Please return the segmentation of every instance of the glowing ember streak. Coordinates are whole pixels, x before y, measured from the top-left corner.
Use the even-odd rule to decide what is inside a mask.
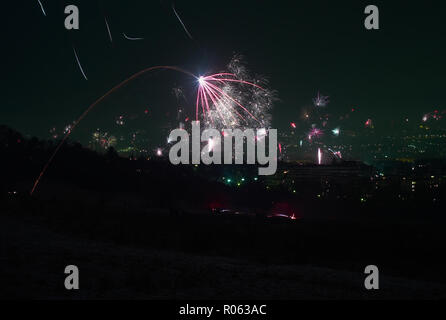
[[[51,155],[49,159],[43,168],[35,182],[32,189],[30,193],[32,195],[49,166],[61,148],[72,132],[77,126],[89,113],[92,109],[111,94],[129,82],[143,74],[156,70],[164,69],[178,71],[193,77],[197,78],[196,76],[189,72],[180,68],[172,66],[153,66],[140,71],[120,83],[111,89],[98,99],[89,106],[73,124],[70,131],[65,134],[63,138],[57,146],[55,150]]]
[[[340,151],[334,151],[330,148],[327,149],[336,157],[340,159],[342,159],[342,155]]]
[[[38,0],[38,2],[44,15],[45,17],[46,15],[46,13],[42,4],[40,0]]]
[[[318,148],[318,164],[321,165],[322,159],[322,155],[321,150],[322,149]]]
[[[144,40],[144,38],[130,37],[128,36],[124,33],[122,33],[125,39],[133,41]]]
[[[175,15],[181,24],[184,30],[190,39],[193,40],[193,38],[187,29],[185,25],[179,15],[175,9],[174,5],[172,3],[172,8]]]
[[[111,33],[107,19],[104,17],[105,22],[109,37],[110,41],[113,42],[112,36]]]
[[[297,127],[296,124],[297,123],[291,122],[290,124],[293,129],[295,129]]]
[[[73,48],[73,49],[75,56],[77,62],[81,72],[82,72],[83,77],[84,75],[85,80],[88,80],[87,76],[86,76],[84,71],[79,60],[77,53],[74,47]]]

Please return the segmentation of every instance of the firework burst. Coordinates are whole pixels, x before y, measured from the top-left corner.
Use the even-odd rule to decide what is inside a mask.
[[[332,130],[333,135],[337,137],[338,136],[340,135],[340,128],[338,127]]]
[[[321,136],[323,133],[323,131],[314,126],[310,131],[308,134],[308,138],[310,141]]]
[[[328,96],[324,96],[322,95],[318,92],[317,96],[313,99],[313,102],[315,107],[323,107],[327,106],[329,102],[329,98]]]
[[[92,134],[92,138],[89,144],[90,144],[90,148],[97,151],[106,150],[111,147],[112,147],[116,146],[117,140],[115,136],[111,135],[107,132],[102,132],[98,129]]]
[[[235,56],[228,65],[229,72],[224,72],[198,78],[198,88],[196,100],[196,119],[199,120],[200,109],[206,126],[218,129],[227,128],[268,128],[270,125],[271,117],[269,112],[275,99],[275,93],[266,88],[267,81],[258,79],[247,81],[250,77],[244,66],[241,62],[241,57]]]

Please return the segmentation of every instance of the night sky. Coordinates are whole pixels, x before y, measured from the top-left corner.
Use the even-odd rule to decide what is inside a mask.
[[[446,102],[445,87],[446,56],[444,6],[438,1],[434,5],[425,1],[415,5],[405,1],[192,1],[175,1],[175,7],[195,40],[189,39],[174,14],[170,1],[41,1],[48,16],[43,15],[37,1],[10,1],[2,6],[2,18],[6,25],[3,29],[2,44],[4,69],[3,102],[0,111],[0,122],[28,135],[48,138],[50,127],[60,128],[76,119],[90,103],[113,86],[139,70],[155,65],[177,65],[199,75],[222,70],[234,54],[243,54],[250,71],[267,77],[280,98],[273,111],[273,127],[284,130],[289,128],[289,122],[300,117],[303,109],[311,104],[318,91],[330,96],[330,113],[342,114],[355,107],[363,119],[372,118],[376,126],[387,130],[399,130],[387,125],[391,119],[415,118],[419,120],[424,113],[437,109],[444,110]],[[113,129],[115,117],[121,114],[137,118],[138,126],[147,126],[147,132],[159,132],[165,122],[173,118],[177,106],[171,89],[181,85],[188,99],[184,106],[193,114],[194,80],[168,70],[142,76],[106,100],[78,128],[77,137],[88,137],[95,128]],[[364,28],[364,7],[369,4],[377,5],[380,10],[380,30],[368,31]],[[64,25],[64,6],[76,4],[80,11],[80,30],[65,30]],[[84,79],[77,65],[73,52],[74,46],[89,80]],[[144,37],[143,41],[130,41],[121,36],[123,32],[132,37]],[[104,18],[108,20],[113,38],[113,44],[109,39]],[[150,109],[150,117],[143,118],[144,109]]]

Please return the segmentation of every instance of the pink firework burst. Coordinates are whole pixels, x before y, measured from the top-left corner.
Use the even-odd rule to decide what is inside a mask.
[[[309,131],[308,136],[309,140],[311,140],[316,137],[316,138],[322,135],[323,133],[323,131],[315,127],[313,128],[312,128],[310,132]]]
[[[257,125],[262,125],[262,120],[257,118],[250,110],[251,108],[245,106],[237,97],[236,89],[230,84],[238,84],[247,86],[264,91],[266,90],[259,85],[243,80],[237,79],[235,74],[229,73],[218,73],[211,75],[198,77],[198,88],[196,100],[196,120],[199,120],[199,114],[201,109],[203,116],[213,124],[218,122],[231,127],[243,124],[249,124],[253,119]]]

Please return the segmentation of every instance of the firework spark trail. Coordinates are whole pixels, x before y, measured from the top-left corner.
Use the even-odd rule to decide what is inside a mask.
[[[226,120],[223,116],[220,110],[220,108],[218,108],[218,104],[220,104],[227,110],[228,110],[225,104],[221,101],[221,97],[218,96],[211,88],[204,86],[204,90],[207,92],[213,103],[216,107],[215,109],[219,115],[226,127],[227,123]],[[230,111],[229,114],[233,117],[234,117],[232,113]]]
[[[235,121],[235,119],[234,115],[230,112],[229,108],[226,104],[221,102],[227,100],[222,95],[211,87],[207,85],[206,84],[205,79],[214,77],[217,75],[213,75],[211,76],[207,77],[203,77],[199,78],[203,80],[200,81],[200,90],[203,88],[210,93],[211,97],[215,97],[216,101],[212,99],[214,103],[215,107],[217,104],[215,101],[222,105],[223,108],[225,108],[233,118]],[[240,114],[237,110],[233,110],[242,120],[246,119],[242,116]],[[225,121],[223,117],[222,117],[221,117],[224,123]],[[219,111],[217,106],[216,110]]]
[[[335,151],[330,148],[328,148],[328,152],[329,151],[336,157],[340,159],[342,159],[342,155],[340,151]]]
[[[210,111],[209,104],[206,94],[205,96],[205,93],[202,89],[201,93],[202,97],[205,101],[206,105],[206,108],[208,112],[209,115]],[[214,124],[214,120],[211,116],[210,120],[211,119],[212,124]],[[197,118],[196,120],[198,120]]]
[[[210,84],[209,85],[210,87],[216,90],[230,100],[235,103],[241,108],[245,111],[254,119],[258,122],[261,123],[260,121],[239,102],[227,94],[222,90],[214,85]]]
[[[213,88],[207,87],[208,91],[217,99],[217,101],[221,99],[223,97],[219,96],[218,92],[215,92]],[[234,121],[236,120],[234,116],[230,111],[226,105],[227,104],[222,103],[222,106],[227,110],[234,120]],[[236,110],[233,111],[243,120],[246,119]]]
[[[39,4],[44,15],[45,17],[46,15],[46,13],[42,4],[40,0],[37,0]]]
[[[245,84],[247,84],[258,88],[263,90],[265,89],[257,85],[246,81],[234,79],[215,78],[213,77],[215,76],[208,76],[210,77],[205,77],[205,80],[210,80],[223,82],[224,83],[225,81],[230,82],[235,82]]]
[[[196,104],[196,118],[198,119],[199,110],[199,106],[200,96],[201,96],[200,91],[197,95]]]
[[[207,93],[215,107],[215,109],[222,120],[222,121],[226,126],[226,121],[222,114],[221,113],[220,109],[218,107],[218,101],[215,100],[214,97],[207,87],[204,87],[205,95],[207,91]],[[211,117],[211,121],[213,120]]]
[[[184,30],[190,39],[193,40],[193,38],[187,29],[185,25],[179,15],[175,9],[174,4],[172,4],[172,8],[174,13],[181,24]]]
[[[211,122],[214,123],[214,120],[212,116],[210,116],[211,109],[209,106],[209,99],[211,100],[219,117],[221,118],[223,123],[226,125],[227,121],[223,116],[221,109],[225,109],[230,116],[235,120],[234,116],[229,108],[230,103],[224,103],[230,101],[235,103],[248,113],[252,117],[258,121],[246,108],[237,101],[231,97],[222,90],[216,86],[210,83],[209,81],[217,81],[221,83],[225,83],[224,79],[215,78],[219,75],[233,75],[231,74],[218,74],[205,77],[198,78],[199,82],[198,92],[197,96],[201,96],[201,102],[204,115],[207,113],[204,111],[204,107],[206,107],[208,118],[210,118]],[[255,86],[257,86],[253,84],[245,81],[240,80],[228,79],[238,83],[249,84]],[[196,113],[197,121],[198,119],[199,100],[197,98]],[[243,116],[239,115],[241,114],[235,110],[233,111],[243,120],[244,120]]]
[[[215,78],[215,74],[210,76],[204,77],[200,77],[200,87],[207,88],[211,88],[240,107],[241,108],[246,112],[254,119],[258,122],[261,123],[253,114],[238,101],[233,98],[226,93],[220,88],[210,82],[210,81],[227,82],[225,81],[233,82],[250,85],[258,88],[263,89],[261,87],[249,82],[241,80],[231,79],[227,79]]]
[[[109,37],[110,41],[113,42],[112,36],[111,33],[107,19],[104,17],[105,22]]]
[[[144,40],[144,38],[130,37],[128,36],[124,33],[122,33],[125,39],[133,41]]]
[[[269,111],[272,107],[276,92],[256,86],[259,84],[267,84],[267,79],[258,76],[254,76],[249,73],[243,62],[244,58],[240,55],[234,55],[227,67],[227,71],[209,76],[207,77],[214,80],[204,82],[210,82],[221,90],[214,90],[223,96],[225,101],[223,105],[227,106],[231,113],[224,111],[224,115],[230,123],[231,127],[248,128],[261,127],[269,127],[271,119]],[[229,117],[238,111],[244,116],[246,116],[245,120],[232,121]],[[248,108],[250,115],[238,104]],[[217,125],[221,128],[224,124],[218,121]],[[251,79],[249,84],[245,79]],[[227,98],[228,94],[232,99]],[[238,113],[236,117],[241,117]],[[216,88],[208,86],[212,89]],[[232,81],[225,81],[227,79]]]
[[[77,126],[88,114],[91,110],[108,96],[112,93],[120,88],[132,80],[136,78],[145,73],[156,70],[161,69],[166,69],[181,72],[196,78],[196,76],[189,72],[177,67],[171,66],[155,66],[143,70],[137,73],[123,81],[111,89],[98,99],[89,106],[73,124],[70,130],[65,134],[63,138],[57,146],[55,150],[51,155],[48,161],[44,166],[37,179],[36,180],[30,193],[32,196],[42,177],[45,173],[60,149],[65,142],[73,131]]]
[[[205,114],[204,99],[202,91],[200,89],[200,95],[199,93],[200,97],[202,110],[203,114]],[[196,118],[197,120],[198,118],[198,113]]]
[[[77,62],[81,72],[82,72],[83,76],[84,76],[85,80],[88,80],[87,76],[85,74],[80,62],[76,51],[74,47],[73,48],[73,49],[75,56]]]

